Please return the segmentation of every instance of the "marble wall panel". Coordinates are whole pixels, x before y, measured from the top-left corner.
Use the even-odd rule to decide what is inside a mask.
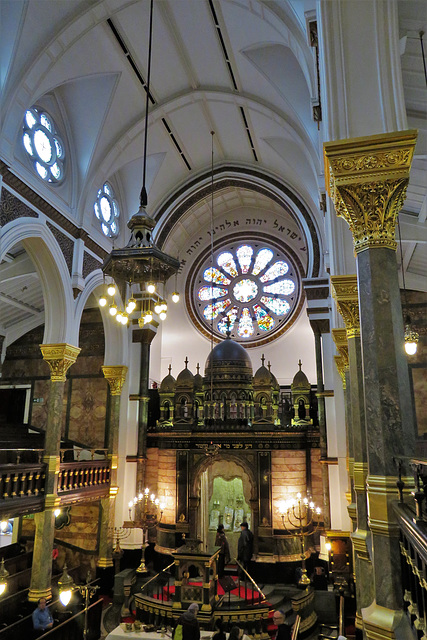
[[[106,416],[106,409],[108,390],[108,382],[103,378],[73,378],[70,402],[68,430],[68,438],[82,443],[90,447],[104,447],[104,440]]]
[[[284,451],[273,451],[271,455],[272,479],[272,502],[273,528],[283,528],[282,521],[278,509],[278,501],[285,500],[296,497],[297,492],[306,493],[306,453],[304,450]]]

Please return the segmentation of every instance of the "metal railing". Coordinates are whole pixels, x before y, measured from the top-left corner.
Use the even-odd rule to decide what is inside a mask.
[[[236,559],[234,559],[235,564],[236,563],[243,573],[245,578],[244,579],[245,602],[251,602],[252,605],[258,603],[263,603],[267,598],[255,581],[246,570],[240,562]],[[248,598],[247,593],[247,585],[248,579],[259,595],[258,599],[254,597],[254,589],[250,589],[252,597]],[[241,583],[240,574],[238,574],[238,580],[239,596]]]
[[[159,600],[170,600],[172,596],[171,590],[170,590],[172,579],[171,573],[166,573],[174,566],[175,562],[173,562],[166,567],[151,578],[141,586],[141,592],[148,597],[155,598]]]

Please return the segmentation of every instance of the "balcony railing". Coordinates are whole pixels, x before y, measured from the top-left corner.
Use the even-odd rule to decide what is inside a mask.
[[[427,497],[427,460],[419,459],[401,459],[397,461],[399,479],[397,484],[401,500],[394,507],[399,525],[400,533],[399,544],[400,548],[404,609],[407,614],[416,637],[420,637],[427,629],[427,513],[426,509]],[[402,470],[403,464],[413,470],[415,482],[414,503],[404,503],[404,492],[405,486],[402,480]]]
[[[46,475],[46,465],[42,461],[44,449],[0,449],[0,518],[6,518],[43,511],[44,505]],[[105,449],[97,450],[70,449],[61,451],[57,491],[63,505],[78,501],[98,499],[109,495],[111,465]],[[67,458],[71,457],[71,461],[63,462]]]

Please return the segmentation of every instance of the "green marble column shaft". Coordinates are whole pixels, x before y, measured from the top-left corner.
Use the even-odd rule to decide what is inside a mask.
[[[398,529],[390,502],[398,497],[396,485],[396,467],[392,457],[413,456],[415,451],[415,435],[407,359],[404,352],[403,339],[404,331],[395,252],[387,248],[377,248],[364,250],[357,256],[363,363],[365,409],[368,461],[368,473],[369,520],[372,533],[376,604],[392,609],[399,609],[402,605],[402,594]]]
[[[331,524],[330,517],[329,480],[329,475],[328,466],[326,463],[328,455],[327,448],[326,413],[325,408],[324,387],[322,363],[322,355],[321,332],[314,329],[316,362],[317,384],[317,392],[320,445],[320,460],[324,462],[321,466],[322,478],[322,512],[325,529],[330,529]]]

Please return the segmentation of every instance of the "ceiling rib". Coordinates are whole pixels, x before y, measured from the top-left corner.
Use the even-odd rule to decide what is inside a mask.
[[[214,6],[212,0],[209,0],[209,5],[218,36],[223,53],[226,64],[229,72],[233,87],[237,91],[239,91],[228,53],[226,47],[220,26],[218,20]]]
[[[157,104],[152,94],[148,91],[148,87],[133,58],[123,38],[114,24],[111,19],[107,19],[107,22],[113,34],[139,81],[148,95],[151,103],[153,105]],[[191,171],[191,166],[172,131],[165,118],[162,118],[162,122],[168,133],[171,140],[188,170]]]
[[[4,303],[15,307],[23,311],[33,314],[37,314],[41,312],[41,309],[35,307],[27,303],[24,303],[16,299],[9,295],[0,292],[0,301]]]
[[[249,142],[255,161],[258,162],[258,158],[257,155],[250,130],[246,116],[244,108],[240,105],[240,110],[245,128],[248,138]]]

